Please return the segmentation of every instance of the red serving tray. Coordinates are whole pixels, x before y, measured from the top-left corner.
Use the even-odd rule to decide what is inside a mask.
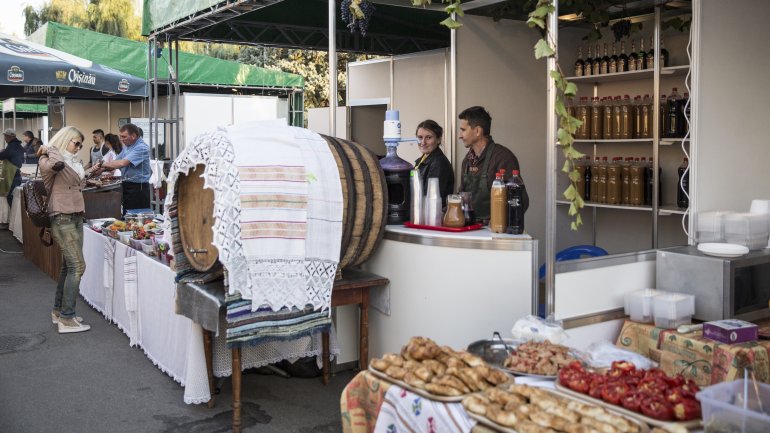
[[[418,229],[439,231],[450,232],[464,232],[478,230],[485,226],[479,222],[475,224],[458,228],[445,227],[413,224],[411,222],[407,222],[403,224],[405,227],[410,228]]]

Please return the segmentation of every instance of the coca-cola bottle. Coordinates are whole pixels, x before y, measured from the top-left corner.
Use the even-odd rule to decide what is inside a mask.
[[[524,230],[524,219],[523,196],[524,185],[523,181],[519,175],[519,170],[513,170],[511,178],[506,182],[506,186],[508,203],[508,224],[506,232],[510,234],[523,234]]]
[[[677,185],[677,206],[680,208],[689,208],[689,172],[688,168],[689,164],[688,158],[684,158],[683,162],[678,168],[678,177],[679,181]]]

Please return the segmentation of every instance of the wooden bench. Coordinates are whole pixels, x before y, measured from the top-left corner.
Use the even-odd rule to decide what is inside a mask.
[[[335,281],[332,292],[331,306],[359,305],[359,368],[365,370],[368,366],[368,319],[369,289],[388,285],[389,279],[364,271],[352,269],[344,271],[341,279]],[[232,399],[233,413],[233,431],[237,433],[241,432],[241,392],[242,382],[241,359],[241,348],[233,348],[232,353],[232,381],[233,395]],[[211,398],[208,404],[212,408],[214,404],[214,385],[212,349],[213,332],[204,329],[203,334],[204,345]],[[330,362],[329,333],[322,333],[323,383],[328,384],[330,376]],[[215,299],[211,285],[198,286],[190,284],[189,287],[195,287],[198,295],[208,292],[208,296],[199,296],[208,301]],[[223,292],[219,308],[219,314],[224,313]],[[197,322],[201,321],[202,317],[190,317]]]

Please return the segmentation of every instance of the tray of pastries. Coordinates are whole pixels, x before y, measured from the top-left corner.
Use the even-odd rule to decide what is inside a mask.
[[[429,399],[445,402],[458,402],[471,393],[482,391],[491,387],[510,382],[514,379],[502,371],[489,365],[482,359],[465,351],[457,351],[447,346],[440,346],[430,339],[423,337],[413,337],[403,348],[400,354],[389,353],[370,362],[369,371],[376,376]]]
[[[572,349],[562,345],[554,344],[547,340],[540,342],[532,341],[520,344],[515,347],[508,356],[504,363],[504,367],[511,372],[517,375],[522,375],[553,379],[557,378],[558,371],[577,359],[570,353]]]
[[[572,399],[556,391],[519,384],[511,383],[499,387],[487,389],[480,393],[467,396],[462,400],[462,404],[470,416],[484,425],[501,432],[511,433],[649,433],[649,427],[637,419],[631,418],[592,404],[583,403]]]

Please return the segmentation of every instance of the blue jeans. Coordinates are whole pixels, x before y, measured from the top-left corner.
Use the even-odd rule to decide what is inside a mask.
[[[75,318],[75,309],[81,278],[85,270],[85,263],[83,253],[83,214],[58,214],[53,217],[51,230],[53,238],[60,248],[63,259],[55,297],[54,310],[59,311],[62,318]]]

